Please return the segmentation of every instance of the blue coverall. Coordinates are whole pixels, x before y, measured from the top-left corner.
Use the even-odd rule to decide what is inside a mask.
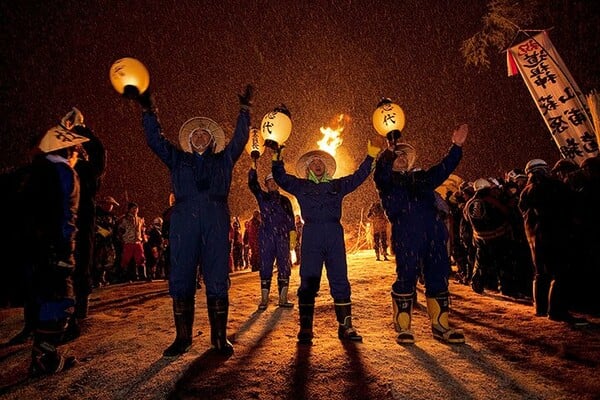
[[[160,124],[156,115],[150,112],[143,112],[143,123],[147,144],[169,169],[173,191],[176,200],[171,217],[169,240],[171,252],[171,269],[169,279],[169,291],[173,299],[187,299],[195,296],[196,286],[196,277],[198,265],[202,266],[207,299],[225,299],[228,294],[229,278],[228,274],[230,214],[227,201],[231,183],[234,164],[240,157],[248,140],[250,120],[249,111],[241,109],[233,137],[221,153],[212,153],[209,149],[202,154],[185,152],[166,139],[162,133]]]
[[[322,269],[324,263],[330,287],[330,293],[334,300],[350,299],[351,291],[347,271],[347,264],[343,228],[340,222],[342,211],[342,201],[345,196],[353,191],[364,182],[371,172],[371,168],[374,158],[368,155],[356,171],[350,175],[325,182],[316,183],[307,179],[302,179],[286,173],[283,161],[273,161],[272,168],[273,177],[278,185],[287,192],[295,196],[299,204],[302,216],[305,221],[301,246],[301,263],[299,272],[301,280],[298,292],[300,298],[314,298],[319,289]]]
[[[391,171],[395,156],[391,150],[385,149],[377,160],[374,175],[374,180],[387,216],[392,225],[392,245],[395,255],[397,279],[392,286],[393,292],[405,294],[414,292],[421,266],[425,277],[426,297],[432,297],[447,291],[450,265],[446,244],[448,237],[448,231],[443,221],[439,218],[434,193],[435,189],[445,181],[456,168],[462,156],[462,147],[453,144],[448,153],[440,163],[425,171],[415,169],[405,172]]]
[[[279,280],[289,279],[291,269],[289,239],[290,231],[295,230],[295,221],[291,201],[277,191],[269,192],[262,190],[258,181],[256,169],[250,168],[248,175],[249,188],[256,198],[260,209],[262,221],[259,230],[259,248],[261,263],[260,276],[261,280],[269,280],[272,278],[274,262],[277,259],[278,277]]]

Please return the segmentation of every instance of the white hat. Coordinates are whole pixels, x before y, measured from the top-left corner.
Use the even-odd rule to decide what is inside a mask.
[[[488,188],[492,186],[492,185],[488,179],[482,178],[477,178],[473,183],[473,188],[476,192],[477,191],[484,188]]]
[[[525,169],[525,173],[528,174],[536,171],[543,170],[548,170],[548,165],[545,160],[539,159],[532,159],[526,164]]]
[[[215,144],[213,151],[215,153],[221,152],[225,146],[225,134],[222,128],[212,119],[204,117],[193,117],[182,124],[179,133],[179,141],[181,146],[184,151],[191,153],[193,152],[191,146],[190,140],[192,133],[198,130],[204,130],[212,136]]]
[[[325,165],[327,174],[332,177],[336,170],[336,162],[333,156],[325,151],[321,150],[314,150],[308,152],[301,156],[296,165],[296,169],[297,175],[304,178],[307,174],[306,172],[309,165],[312,161],[316,159],[320,159]]]
[[[58,150],[78,145],[83,143],[89,141],[89,138],[84,137],[66,129],[59,125],[48,130],[41,140],[38,146],[43,153],[49,153]]]
[[[265,183],[269,180],[270,180],[274,179],[272,174],[268,174],[265,178],[265,180],[264,178]]]
[[[408,167],[409,170],[413,167],[416,159],[416,151],[415,147],[408,143],[404,142],[395,145],[394,151],[397,155],[400,151],[406,154]]]

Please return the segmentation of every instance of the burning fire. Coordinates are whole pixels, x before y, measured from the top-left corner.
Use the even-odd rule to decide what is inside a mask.
[[[323,150],[335,157],[336,153],[336,149],[342,144],[343,140],[341,137],[341,134],[350,118],[344,114],[340,114],[335,117],[330,125],[332,127],[321,127],[320,130],[323,135],[323,138],[317,142],[320,150]]]

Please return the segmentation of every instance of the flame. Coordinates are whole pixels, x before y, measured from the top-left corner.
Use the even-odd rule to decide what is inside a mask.
[[[318,144],[320,150],[323,150],[335,157],[336,153],[336,149],[342,144],[343,140],[341,137],[341,133],[342,133],[345,127],[345,123],[349,121],[349,117],[344,114],[340,114],[336,117],[335,117],[331,124],[334,127],[321,127],[320,130],[324,137],[316,143]]]

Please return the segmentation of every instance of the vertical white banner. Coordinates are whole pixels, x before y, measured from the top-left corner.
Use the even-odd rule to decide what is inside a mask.
[[[587,158],[598,155],[598,144],[590,113],[586,105],[586,100],[550,40],[546,32],[542,32],[510,48],[507,53],[509,75],[514,74],[516,68],[521,75],[557,146],[563,158],[574,160],[579,165]]]

